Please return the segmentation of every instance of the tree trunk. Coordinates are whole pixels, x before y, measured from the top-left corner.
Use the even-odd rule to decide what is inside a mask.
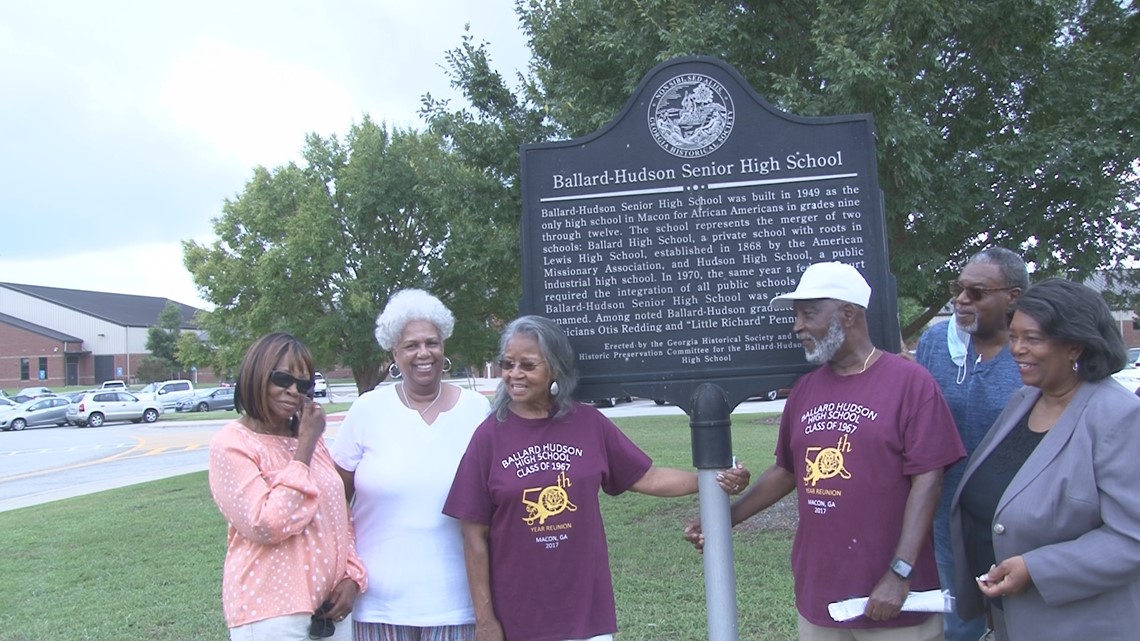
[[[373,389],[386,379],[388,372],[386,367],[380,364],[362,368],[358,367],[352,367],[353,378],[359,394],[363,394]]]
[[[902,329],[903,337],[905,341],[909,341],[924,328],[931,319],[935,317],[944,304],[929,307]]]

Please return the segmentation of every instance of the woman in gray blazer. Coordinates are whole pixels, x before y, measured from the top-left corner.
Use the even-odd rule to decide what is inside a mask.
[[[1140,638],[1140,482],[1136,481],[1140,457],[1140,400],[1109,376],[1125,365],[1126,351],[1116,322],[1101,295],[1082,285],[1054,278],[1032,287],[1021,296],[1010,326],[1010,348],[1026,386],[1015,394],[970,459],[953,501],[951,531],[957,567],[957,609],[963,619],[989,613],[996,640],[1024,641],[1134,640]]]

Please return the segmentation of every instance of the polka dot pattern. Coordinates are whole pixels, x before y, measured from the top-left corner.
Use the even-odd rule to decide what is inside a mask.
[[[227,551],[223,569],[222,605],[228,628],[282,615],[313,612],[341,580],[348,576],[365,589],[364,568],[356,553],[343,484],[322,439],[317,446],[310,465],[292,460],[296,450],[296,438],[255,433],[235,421],[222,428],[210,441],[209,482],[213,499],[229,525]]]

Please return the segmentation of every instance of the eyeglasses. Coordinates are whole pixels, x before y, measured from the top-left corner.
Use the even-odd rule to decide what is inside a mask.
[[[1011,287],[989,288],[974,286],[964,286],[957,280],[948,282],[949,290],[953,298],[957,298],[961,293],[965,292],[968,299],[972,302],[980,301],[992,292],[1005,291],[1020,289],[1019,287]]]
[[[532,372],[546,361],[536,361],[538,362],[524,361],[516,362],[511,360],[503,359],[498,362],[499,367],[504,373],[512,371],[517,367],[524,372]]]
[[[300,379],[287,372],[278,370],[272,370],[268,378],[272,384],[282,388],[286,388],[296,385],[297,391],[302,394],[308,394],[313,388],[316,382],[312,379]]]

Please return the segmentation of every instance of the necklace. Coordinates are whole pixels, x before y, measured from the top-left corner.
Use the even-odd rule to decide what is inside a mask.
[[[435,396],[431,402],[422,410],[417,410],[412,406],[408,396],[403,388],[405,384],[401,383],[398,389],[405,405],[414,411],[416,411],[422,418],[427,411],[430,410],[439,399],[442,392],[442,382],[440,382]]]
[[[857,374],[861,374],[866,371],[866,364],[871,363],[871,358],[874,354],[879,348],[875,347],[871,347],[871,354],[867,355],[863,362],[863,366],[862,370],[855,373]]]

